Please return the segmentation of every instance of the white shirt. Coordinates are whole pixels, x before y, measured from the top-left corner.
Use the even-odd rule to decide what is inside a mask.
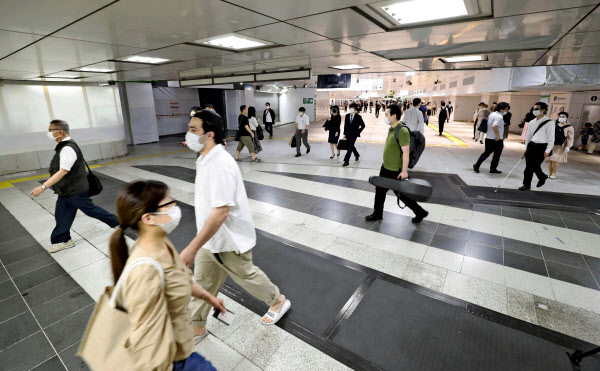
[[[495,125],[498,129],[499,133],[499,139],[503,141],[504,123],[503,116],[497,112],[492,112],[488,117],[488,122],[486,136],[487,134],[487,139],[495,140],[496,136],[493,128]]]
[[[545,152],[548,153],[551,151],[554,145],[555,135],[555,123],[551,120],[547,123],[534,135],[533,134],[538,127],[540,123],[550,119],[544,115],[540,120],[536,118],[529,122],[526,135],[525,147],[527,147],[530,141],[541,144],[542,143],[547,143],[547,148]]]
[[[251,130],[255,131],[257,129],[258,123],[256,118],[254,117],[253,117],[249,119],[249,125]]]
[[[214,236],[202,247],[214,253],[233,251],[244,253],[252,249],[256,244],[256,235],[246,191],[239,168],[232,156],[227,153],[222,145],[217,145],[205,155],[198,158],[196,162],[196,171],[194,204],[198,234],[202,228],[215,207],[229,206],[229,214]]]
[[[60,168],[65,170],[70,171],[72,167],[77,159],[77,155],[73,148],[68,146],[64,146],[61,150],[59,154],[59,160],[60,158],[59,164]],[[64,139],[60,142],[71,140],[70,135]]]
[[[305,114],[301,116],[299,115],[297,115],[295,122],[298,126],[298,130],[305,130],[306,128],[309,124],[309,120],[306,114]]]
[[[412,107],[405,112],[404,119],[401,121],[412,131],[418,131],[424,134],[424,118],[422,112],[416,107]]]
[[[272,120],[271,115],[269,110],[266,110],[265,122],[270,122],[268,123],[272,122]]]

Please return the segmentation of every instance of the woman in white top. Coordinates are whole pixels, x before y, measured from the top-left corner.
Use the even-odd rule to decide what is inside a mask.
[[[568,153],[574,142],[574,127],[567,121],[568,117],[568,113],[564,112],[560,112],[556,124],[556,131],[561,130],[563,135],[555,134],[555,143],[552,150],[552,156],[548,157],[549,173],[549,178],[552,179],[556,178],[559,163],[566,163],[567,161]]]
[[[262,147],[258,138],[257,131],[257,129],[259,125],[258,120],[256,117],[256,111],[255,107],[251,106],[249,107],[248,108],[248,112],[249,124],[250,128],[254,134],[254,136],[252,140],[254,145],[255,151],[256,155],[257,154],[262,151]]]

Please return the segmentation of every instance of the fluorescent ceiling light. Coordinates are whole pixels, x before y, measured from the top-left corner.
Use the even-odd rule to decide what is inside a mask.
[[[354,64],[350,64],[348,65],[343,65],[335,66],[331,66],[331,68],[343,70],[356,69],[363,69],[368,67],[366,67]]]
[[[74,71],[87,72],[107,73],[117,72],[115,71],[117,70],[105,68],[87,67],[83,67],[79,68],[73,69]]]
[[[227,35],[223,35],[207,39],[199,40],[194,41],[194,43],[199,44],[209,45],[214,47],[227,49],[234,50],[244,50],[256,48],[274,44],[269,42],[235,34],[229,34]]]
[[[155,57],[133,56],[122,58],[117,60],[119,61],[126,62],[141,63],[148,64],[160,64],[165,63],[171,61],[170,59],[159,58]]]
[[[485,61],[486,59],[481,55],[465,55],[467,56],[462,56],[446,57],[442,58],[445,62],[450,63],[470,62],[479,61]]]
[[[58,79],[78,79],[83,78],[77,74],[69,74],[61,73],[57,73],[55,74],[50,75],[46,76],[43,76],[43,78]]]
[[[385,12],[398,23],[402,25],[427,22],[464,16],[469,15],[465,5],[465,0],[430,0],[426,1],[420,0],[409,0],[407,1],[392,2],[388,5],[381,6],[381,9]]]

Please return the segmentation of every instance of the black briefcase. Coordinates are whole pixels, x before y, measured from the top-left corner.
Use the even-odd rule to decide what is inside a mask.
[[[342,139],[338,142],[337,149],[340,150],[348,150],[348,140],[346,139]]]
[[[432,195],[433,190],[432,186],[428,181],[421,179],[413,179],[399,180],[376,176],[372,176],[368,179],[370,184],[391,190],[398,194],[401,194],[414,201],[427,201]]]

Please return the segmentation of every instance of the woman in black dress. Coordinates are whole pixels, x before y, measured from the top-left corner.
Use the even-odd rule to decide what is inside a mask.
[[[329,142],[332,154],[330,158],[331,159],[335,158],[334,149],[334,145],[337,150],[337,146],[339,139],[341,120],[339,106],[336,105],[332,107],[332,114],[330,119],[329,119],[326,127],[329,132],[328,144]],[[340,152],[338,149],[337,154],[339,158]]]

